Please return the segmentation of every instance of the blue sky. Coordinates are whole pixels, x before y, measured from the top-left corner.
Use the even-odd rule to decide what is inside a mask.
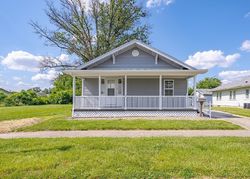
[[[151,45],[179,59],[199,68],[210,68],[207,74],[199,76],[199,79],[209,76],[219,77],[224,82],[230,81],[234,78],[250,75],[250,1],[244,0],[163,0],[146,0],[142,3],[148,10],[151,15],[146,21],[152,26],[150,38]],[[47,87],[51,86],[51,79],[56,76],[56,72],[52,70],[46,73],[40,73],[38,66],[38,62],[42,55],[49,55],[59,57],[66,60],[70,58],[59,49],[52,47],[45,46],[44,41],[37,36],[29,24],[31,20],[37,21],[41,24],[50,27],[50,24],[44,12],[46,5],[44,0],[9,0],[0,2],[0,19],[1,23],[0,34],[0,87],[12,90],[17,90],[26,89],[34,86]]]

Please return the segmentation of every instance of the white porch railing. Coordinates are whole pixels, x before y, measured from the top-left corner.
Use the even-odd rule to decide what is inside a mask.
[[[76,96],[74,100],[74,109],[129,109],[150,109],[157,110],[161,108],[162,109],[191,109],[195,108],[195,97],[193,96],[161,96],[163,97],[155,96],[101,96]],[[125,102],[126,99],[126,104]]]

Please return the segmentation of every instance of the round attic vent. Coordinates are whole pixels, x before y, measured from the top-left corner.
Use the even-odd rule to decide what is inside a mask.
[[[137,50],[133,50],[132,52],[132,56],[136,57],[139,56],[139,51]]]

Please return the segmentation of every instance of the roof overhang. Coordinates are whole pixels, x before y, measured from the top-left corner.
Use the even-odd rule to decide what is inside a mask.
[[[89,77],[108,76],[125,76],[123,75],[132,76],[160,76],[158,75],[173,77],[190,77],[195,76],[199,74],[203,74],[207,72],[208,71],[207,69],[195,70],[163,70],[159,69],[155,70],[148,70],[142,69],[144,70],[136,69],[134,70],[65,70],[64,73],[72,76],[83,77]]]
[[[211,88],[211,92],[216,92],[221,91],[232,90],[244,88],[249,88],[250,87],[250,83],[249,85],[242,85],[231,87],[226,87],[222,88],[224,87],[219,87],[212,89]]]

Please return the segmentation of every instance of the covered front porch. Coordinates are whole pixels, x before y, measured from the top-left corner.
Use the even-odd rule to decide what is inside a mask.
[[[172,111],[191,111],[197,111],[197,101],[196,96],[188,96],[188,80],[193,77],[193,83],[194,95],[196,90],[196,75],[190,76],[190,73],[186,74],[161,74],[157,74],[158,72],[153,74],[126,74],[122,75],[114,73],[110,74],[103,73],[98,75],[85,75],[83,74],[73,75],[73,107],[72,111],[74,117],[74,112],[93,111]],[[81,95],[76,96],[76,77],[81,78],[82,86]],[[96,74],[101,73],[99,70],[95,70]]]

